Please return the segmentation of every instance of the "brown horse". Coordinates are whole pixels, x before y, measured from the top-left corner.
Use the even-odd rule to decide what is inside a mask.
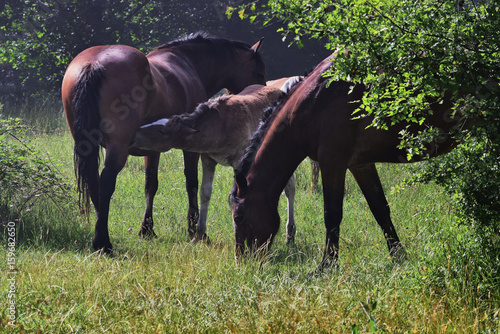
[[[400,132],[407,124],[400,124],[383,131],[370,126],[372,117],[353,119],[352,114],[359,106],[359,102],[366,89],[363,85],[340,81],[327,84],[329,80],[322,75],[332,64],[332,58],[326,58],[300,83],[294,87],[288,97],[276,109],[266,123],[259,130],[241,163],[235,176],[235,186],[232,193],[236,249],[237,258],[245,249],[245,243],[249,248],[265,246],[269,247],[278,231],[280,222],[277,207],[279,196],[288,179],[306,155],[319,162],[323,184],[324,206],[324,218],[326,230],[326,248],[320,267],[337,262],[346,170],[349,169],[354,176],[364,195],[374,216],[384,233],[390,253],[403,255],[404,251],[390,217],[390,212],[376,168],[375,162],[390,162],[397,163],[408,162],[406,152],[398,148]],[[429,101],[433,114],[423,126],[410,125],[409,129],[413,134],[430,125],[443,130],[442,141],[430,143],[428,154],[434,156],[447,152],[454,146],[451,137],[445,135],[452,127],[461,124],[459,119],[449,117],[452,105],[448,98],[443,101],[435,102]]]
[[[252,135],[258,127],[265,110],[282,97],[283,93],[281,89],[270,86],[253,85],[246,88],[240,93],[236,95],[226,95],[199,105],[193,113],[178,115],[142,126],[136,133],[131,145],[132,148],[143,149],[162,152],[175,148],[187,151],[201,153],[203,172],[202,183],[200,191],[200,214],[196,228],[194,241],[207,239],[206,230],[206,223],[216,165],[230,166],[236,168],[250,142]],[[285,191],[288,201],[287,242],[293,241],[295,232],[294,211],[293,207],[295,192],[295,184],[292,176],[286,186]]]
[[[140,232],[141,236],[154,236],[152,215],[153,199],[158,187],[158,166],[160,153],[141,150],[128,150],[129,143],[140,126],[161,118],[192,111],[198,103],[203,102],[224,87],[237,94],[250,84],[265,84],[265,67],[258,51],[262,41],[251,47],[247,44],[197,34],[159,47],[146,56],[135,48],[123,45],[97,46],[85,50],[76,57],[67,68],[62,85],[62,99],[68,124],[75,141],[74,151],[75,167],[80,194],[88,213],[90,196],[97,215],[93,245],[94,249],[109,253],[112,249],[108,231],[108,219],[110,200],[115,188],[117,175],[124,166],[129,154],[144,156],[146,176],[145,187],[147,205]],[[195,221],[198,215],[197,192],[198,185],[197,170],[198,154],[184,152],[186,183],[189,200],[188,220]],[[106,148],[103,169],[99,177],[99,145]]]

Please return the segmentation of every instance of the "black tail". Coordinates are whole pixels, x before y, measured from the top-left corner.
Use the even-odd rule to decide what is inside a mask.
[[[104,77],[104,68],[97,62],[89,63],[83,67],[76,85],[76,91],[73,103],[75,116],[74,133],[75,146],[74,147],[74,163],[75,173],[77,180],[80,206],[84,211],[87,216],[90,211],[90,193],[91,189],[98,190],[98,174],[100,162],[100,146],[102,139],[102,133],[99,126],[101,120],[99,109],[100,91]]]

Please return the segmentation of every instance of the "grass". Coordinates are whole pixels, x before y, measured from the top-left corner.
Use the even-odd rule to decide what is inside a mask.
[[[322,214],[322,194],[309,191],[310,167],[305,161],[296,172],[297,186],[296,210],[297,232],[295,244],[287,247],[284,236],[279,236],[266,258],[249,258],[237,265],[234,260],[232,219],[226,199],[232,185],[232,170],[218,166],[209,215],[208,228],[211,244],[189,242],[187,238],[187,206],[181,155],[177,150],[163,154],[160,167],[160,188],[155,200],[154,219],[158,239],[146,242],[137,236],[145,205],[143,186],[143,159],[131,157],[119,177],[110,212],[110,233],[115,252],[113,257],[99,256],[90,249],[94,218],[88,222],[80,216],[74,204],[76,193],[69,193],[67,203],[40,202],[19,214],[17,225],[16,263],[15,282],[16,320],[13,327],[9,325],[8,308],[1,307],[0,331],[17,333],[170,333],[185,332],[222,333],[291,333],[350,333],[376,331],[390,333],[499,333],[500,293],[488,278],[488,272],[469,228],[455,224],[448,197],[435,185],[420,185],[394,190],[408,173],[404,166],[380,165],[380,173],[392,211],[392,216],[409,256],[407,261],[395,264],[388,254],[383,236],[352,177],[348,176],[341,233],[340,267],[316,276],[308,276],[321,259],[325,235]],[[68,182],[73,182],[72,155],[72,139],[59,117],[52,123],[36,124],[39,140]],[[8,273],[8,247],[1,247],[0,271]],[[9,281],[2,278],[0,300],[8,300]],[[280,201],[280,216],[285,220],[286,201]]]

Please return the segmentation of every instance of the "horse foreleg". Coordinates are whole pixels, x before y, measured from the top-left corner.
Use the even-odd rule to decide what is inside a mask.
[[[211,158],[206,155],[202,155],[201,159],[202,161],[202,181],[200,191],[200,213],[197,225],[196,226],[196,232],[193,241],[208,240],[208,237],[206,233],[207,218],[208,214],[208,209],[211,197],[213,181],[217,162]]]
[[[318,269],[338,264],[339,239],[340,225],[343,214],[343,201],[345,182],[346,169],[330,164],[322,164],[320,161],[323,188],[324,204],[324,219],[326,231],[326,241],[323,259]]]
[[[111,253],[112,249],[112,245],[110,241],[108,227],[108,220],[110,203],[111,197],[115,189],[117,176],[125,164],[128,156],[126,149],[122,150],[116,149],[112,147],[107,147],[104,166],[99,179],[99,208],[97,216],[97,221],[95,227],[95,232],[93,240],[93,246],[94,250],[101,250],[107,253]]]
[[[188,197],[189,204],[188,213],[188,230],[189,236],[192,240],[195,236],[196,226],[199,217],[198,198],[197,200],[198,192],[198,166],[199,154],[185,151],[183,151],[184,157],[184,172],[186,180],[186,189]]]
[[[405,257],[405,253],[395,229],[390,216],[390,208],[385,196],[384,192],[375,164],[369,164],[360,167],[350,168],[350,170],[361,189],[367,201],[371,211],[382,230],[386,239],[387,244],[389,251],[392,256]]]
[[[287,183],[285,187],[285,194],[287,198],[287,205],[288,203],[287,210],[288,218],[286,226],[287,234],[286,239],[286,243],[289,244],[294,242],[295,232],[296,234],[296,229],[294,217],[294,206],[295,190],[296,192],[295,186],[295,182],[293,174]]]
[[[154,227],[153,214],[153,206],[154,198],[158,188],[158,169],[160,154],[159,153],[151,155],[144,157],[145,165],[145,186],[146,204],[146,208],[144,216],[139,233],[139,236],[147,238],[152,238],[157,237],[154,231]]]

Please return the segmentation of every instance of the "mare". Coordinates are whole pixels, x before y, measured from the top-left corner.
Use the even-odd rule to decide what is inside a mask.
[[[153,200],[158,187],[158,166],[160,153],[146,150],[129,149],[129,143],[140,126],[161,118],[194,110],[197,104],[204,101],[224,87],[235,94],[252,84],[265,84],[265,67],[259,52],[262,40],[251,47],[247,44],[209,36],[199,33],[160,46],[147,55],[132,47],[123,45],[97,46],[84,50],[68,66],[62,84],[62,98],[67,122],[75,141],[74,148],[75,172],[77,177],[81,203],[83,203],[88,215],[91,199],[97,215],[93,245],[94,249],[110,253],[112,249],[108,229],[108,220],[110,200],[115,189],[117,176],[126,163],[128,155],[145,156],[145,189],[147,204],[139,235],[146,237],[155,236],[152,216]],[[189,201],[188,220],[195,221],[198,214],[197,193],[198,189],[197,168],[199,154],[184,152],[186,183]],[[105,147],[104,166],[99,176],[100,146]]]
[[[201,154],[203,176],[200,191],[200,213],[193,241],[202,240],[207,240],[206,229],[206,223],[216,164],[236,168],[250,142],[252,135],[258,127],[265,110],[280,99],[285,92],[272,86],[250,85],[237,95],[226,95],[199,105],[193,113],[177,115],[150,124],[144,125],[137,131],[130,147],[161,152],[167,151],[174,148]],[[294,180],[292,175],[284,190],[288,200],[287,242],[293,241],[295,230],[294,213],[293,207],[295,192]],[[293,78],[289,80],[297,80]]]
[[[319,162],[322,178],[324,202],[324,220],[326,231],[326,241],[323,259],[318,269],[338,262],[340,222],[341,224],[346,171],[350,170],[361,189],[376,220],[380,226],[386,239],[390,254],[404,256],[405,252],[391,220],[389,207],[375,166],[376,162],[408,163],[406,152],[397,148],[400,141],[399,132],[408,125],[412,134],[430,125],[442,130],[442,141],[429,143],[428,156],[434,156],[450,151],[454,143],[451,136],[445,136],[451,128],[461,124],[460,119],[451,117],[453,105],[448,94],[442,101],[428,101],[432,114],[423,125],[398,124],[384,131],[370,126],[373,117],[353,119],[352,114],[359,106],[359,102],[367,88],[363,85],[340,81],[328,83],[328,79],[323,74],[332,64],[333,56],[324,60],[301,82],[297,84],[256,133],[235,174],[235,185],[232,192],[236,255],[238,259],[245,250],[245,245],[251,250],[255,247],[269,248],[278,231],[280,222],[277,208],[278,198],[287,181],[302,160],[307,156]]]

